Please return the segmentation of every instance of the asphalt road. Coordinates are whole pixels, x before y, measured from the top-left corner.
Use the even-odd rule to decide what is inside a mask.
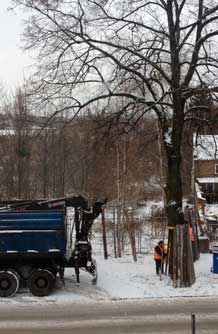
[[[202,298],[184,298],[175,300],[152,300],[125,302],[110,302],[87,304],[60,304],[48,303],[36,304],[32,303],[0,304],[0,334],[33,334],[37,333],[44,334],[104,334],[114,333],[118,334],[131,333],[154,333],[165,334],[169,333],[180,334],[192,333],[191,320],[191,314],[194,313],[196,317],[196,334],[218,334],[218,301],[214,298],[210,299]]]

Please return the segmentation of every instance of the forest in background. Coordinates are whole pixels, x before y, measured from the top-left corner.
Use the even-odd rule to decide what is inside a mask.
[[[107,197],[109,201],[114,201],[130,203],[136,203],[146,199],[163,199],[163,189],[165,182],[165,158],[163,152],[161,138],[157,122],[154,116],[145,116],[137,127],[126,133],[122,131],[122,122],[117,122],[117,125],[110,128],[106,119],[94,112],[88,112],[71,121],[66,116],[58,115],[50,120],[47,116],[38,116],[30,110],[24,93],[19,88],[13,102],[2,104],[0,115],[0,196],[1,200],[12,199],[28,199],[67,196],[71,194],[82,194],[91,199]],[[191,141],[186,141],[182,148],[184,157],[182,166],[184,193],[189,196],[191,192],[192,148]]]
[[[66,117],[59,115],[48,122],[48,117],[35,115],[28,108],[24,95],[19,90],[13,103],[9,105],[4,105],[0,114],[0,192],[1,200],[10,199],[17,199],[57,197],[78,193],[83,194],[92,199],[106,197],[110,200],[121,199],[128,201],[146,199],[150,197],[160,197],[163,180],[160,173],[161,149],[156,121],[151,118],[144,119],[140,126],[128,133],[119,135],[119,128],[109,131],[103,119],[99,120],[94,113],[89,113],[83,116],[79,116],[71,122]]]

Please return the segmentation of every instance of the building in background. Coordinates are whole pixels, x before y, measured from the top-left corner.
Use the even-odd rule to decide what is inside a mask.
[[[194,138],[194,180],[198,183],[203,196],[206,200],[206,202],[210,204],[214,203],[218,203],[218,135],[213,136],[211,135],[201,135]]]

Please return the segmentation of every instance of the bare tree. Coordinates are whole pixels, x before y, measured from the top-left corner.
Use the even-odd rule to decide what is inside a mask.
[[[32,15],[26,27],[26,47],[38,50],[37,77],[39,84],[35,86],[35,92],[39,94],[42,103],[49,105],[54,114],[63,110],[72,112],[72,119],[79,111],[92,104],[98,104],[112,125],[118,122],[123,125],[123,131],[128,132],[138,124],[146,113],[154,113],[158,119],[167,161],[166,184],[165,190],[169,225],[173,226],[183,224],[184,218],[182,207],[183,192],[181,178],[181,147],[184,125],[195,117],[196,108],[191,105],[190,100],[193,96],[202,92],[210,94],[212,99],[216,99],[218,62],[217,58],[218,6],[215,0],[136,0],[72,0],[66,2],[62,0],[15,0],[14,2],[28,9]],[[111,103],[116,104],[116,112],[110,112]],[[198,106],[197,110],[205,110],[206,106]]]
[[[16,158],[15,162],[17,171],[16,175],[17,181],[17,194],[18,198],[27,198],[29,193],[30,173],[30,145],[32,133],[31,129],[29,128],[28,119],[28,111],[26,99],[26,94],[19,88],[16,94],[14,105],[14,109],[11,116],[13,126],[15,133],[16,149],[15,147],[16,154]]]

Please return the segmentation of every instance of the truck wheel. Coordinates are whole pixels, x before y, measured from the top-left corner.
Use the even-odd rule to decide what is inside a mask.
[[[46,296],[50,294],[54,286],[55,281],[55,277],[54,276],[49,270],[43,269],[37,269],[33,271],[30,277],[28,282],[29,284],[29,288],[32,294],[39,297]]]
[[[9,270],[7,271],[0,271],[0,297],[11,297],[15,295],[19,288],[20,281],[19,278],[18,274],[14,271],[9,271]]]

